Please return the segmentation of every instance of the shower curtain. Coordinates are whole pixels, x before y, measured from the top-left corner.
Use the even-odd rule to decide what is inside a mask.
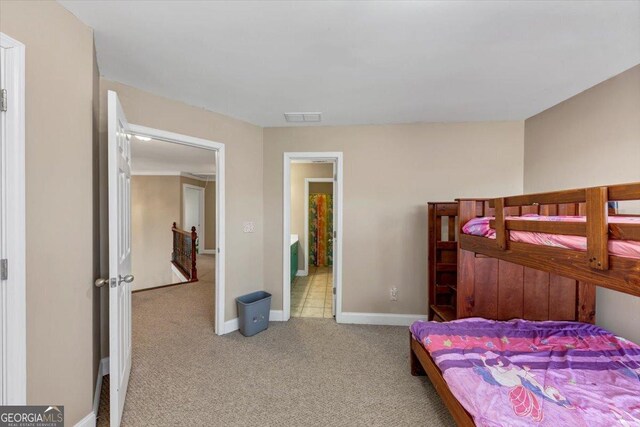
[[[333,248],[333,197],[329,194],[324,194],[314,193],[309,195],[309,265],[322,266],[332,266]]]

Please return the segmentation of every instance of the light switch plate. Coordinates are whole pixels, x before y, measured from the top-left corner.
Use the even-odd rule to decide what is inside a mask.
[[[251,233],[255,232],[255,223],[250,221],[248,222],[244,222],[243,225],[243,232],[246,233]]]

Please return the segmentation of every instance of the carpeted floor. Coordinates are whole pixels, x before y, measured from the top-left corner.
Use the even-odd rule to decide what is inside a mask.
[[[220,337],[213,333],[213,273],[201,274],[202,280],[195,284],[136,293],[133,298],[133,363],[122,426],[251,426],[255,425],[278,426],[348,426],[369,425],[392,426],[419,425],[430,426],[455,425],[427,377],[412,377],[409,372],[408,349],[408,329],[404,327],[338,325],[331,319],[293,319],[286,323],[272,322],[268,330],[248,339],[236,332]],[[98,425],[108,425],[108,378],[103,389]]]

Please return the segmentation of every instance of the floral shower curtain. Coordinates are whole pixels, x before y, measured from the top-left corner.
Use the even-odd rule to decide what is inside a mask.
[[[309,264],[317,266],[332,266],[333,250],[333,197],[329,194],[324,194],[314,193],[309,195]]]

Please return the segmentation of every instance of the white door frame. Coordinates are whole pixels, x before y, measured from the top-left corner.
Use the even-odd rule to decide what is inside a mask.
[[[0,182],[4,198],[1,202],[0,220],[1,234],[6,237],[0,246],[0,258],[8,260],[8,273],[6,281],[1,281],[0,310],[2,317],[0,324],[6,336],[1,332],[2,345],[0,405],[26,405],[26,254],[25,163],[25,45],[0,32],[0,46],[2,50],[2,62],[5,67],[2,78],[2,88],[7,90],[8,103],[6,112],[0,112],[5,144],[0,143],[0,157],[2,176]]]
[[[133,124],[130,124],[130,129],[133,133],[159,140],[176,143],[193,147],[217,151],[216,160],[216,231],[217,251],[215,259],[215,334],[224,335],[225,317],[225,236],[225,144],[217,142]]]
[[[305,178],[304,195],[304,235],[305,243],[304,248],[305,252],[304,265],[304,276],[307,276],[309,271],[309,213],[309,184],[313,182],[318,182],[323,183],[330,182],[335,184],[333,178]]]
[[[205,188],[190,184],[186,183],[183,183],[182,190],[182,222],[181,227],[186,231],[191,231],[190,226],[187,230],[187,226],[184,223],[186,216],[185,190],[188,189],[186,188],[195,190],[199,192],[199,216],[200,228],[197,236],[199,243],[203,246],[199,247],[199,253],[203,253],[205,237]]]
[[[336,291],[336,299],[335,310],[337,323],[342,323],[342,242],[343,190],[343,152],[284,152],[283,179],[283,298],[283,321],[290,320],[290,292],[291,286],[290,279],[290,232],[291,210],[291,164],[293,160],[326,160],[334,162],[335,177],[334,190],[334,230],[336,234],[333,244],[334,253],[333,260],[333,270],[334,284]]]

